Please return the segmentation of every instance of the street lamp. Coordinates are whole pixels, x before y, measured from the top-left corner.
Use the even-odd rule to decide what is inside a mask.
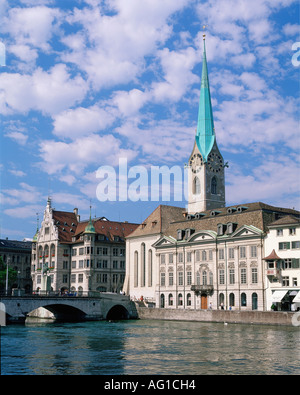
[[[10,261],[10,257],[8,255],[7,260],[6,275],[6,296],[8,296],[8,266]]]

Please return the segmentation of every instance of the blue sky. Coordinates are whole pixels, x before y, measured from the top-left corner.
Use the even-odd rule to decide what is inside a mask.
[[[5,45],[6,65],[0,67],[1,181],[1,238],[20,239],[33,237],[36,229],[36,212],[41,219],[49,194],[56,209],[70,211],[77,206],[82,218],[88,218],[91,203],[93,216],[105,216],[112,220],[140,222],[156,208],[159,202],[144,201],[132,202],[100,202],[96,196],[97,180],[96,172],[99,167],[108,165],[117,168],[120,157],[128,159],[128,166],[184,166],[192,150],[197,119],[202,61],[202,26],[207,24],[206,47],[216,134],[219,147],[229,167],[226,171],[226,205],[260,201],[278,206],[300,209],[299,152],[299,67],[291,62],[293,57],[300,58],[291,47],[299,40],[299,5],[297,0],[48,0],[0,0],[0,41]],[[165,203],[184,206],[186,201]]]

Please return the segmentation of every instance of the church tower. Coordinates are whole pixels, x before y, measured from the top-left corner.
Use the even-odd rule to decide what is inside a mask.
[[[205,39],[205,33],[203,36],[203,59],[201,85],[197,127],[194,145],[188,164],[188,213],[193,214],[207,210],[216,208],[225,207],[225,184],[224,163],[223,158],[218,148],[216,140],[211,102],[206,56]]]

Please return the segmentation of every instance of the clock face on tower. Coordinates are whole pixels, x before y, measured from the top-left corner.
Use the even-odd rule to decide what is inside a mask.
[[[203,164],[203,161],[202,156],[198,153],[197,153],[193,155],[190,160],[189,165],[190,166],[193,173],[198,173],[200,170],[200,166],[204,165]]]
[[[215,173],[217,173],[221,171],[223,167],[223,160],[221,156],[213,152],[209,154],[207,161],[208,166],[209,170]]]

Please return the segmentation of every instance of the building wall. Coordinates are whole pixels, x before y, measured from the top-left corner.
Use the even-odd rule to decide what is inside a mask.
[[[278,276],[266,276],[266,300],[267,310],[270,310],[273,303],[272,300],[272,295],[275,290],[286,290],[287,292],[300,291],[300,225],[298,224],[292,223],[290,224],[279,225],[270,227],[269,233],[266,235],[265,242],[265,256],[268,256],[274,249],[276,253],[281,259],[282,261],[278,262],[279,267]],[[295,308],[300,307],[300,303],[292,307]],[[266,272],[268,267],[268,262],[265,263]],[[277,306],[281,309],[283,306]]]
[[[123,290],[126,294],[130,294],[133,299],[143,299],[152,302],[156,301],[156,292],[159,282],[157,259],[155,248],[153,248],[153,244],[157,241],[161,234],[154,234],[148,236],[126,239],[126,276]]]
[[[263,310],[265,304],[263,291],[264,287],[264,280],[262,258],[262,233],[254,234],[247,237],[218,237],[211,232],[199,232],[196,240],[192,238],[190,242],[178,242],[174,245],[162,246],[157,246],[157,261],[160,267],[160,282],[156,293],[157,307],[191,309],[221,308],[221,302],[225,309],[252,310]]]
[[[0,255],[4,263],[9,265],[13,269],[17,272],[17,278],[14,284],[9,284],[9,290],[19,288],[26,293],[31,293],[32,289],[32,282],[30,269],[31,265],[31,242],[22,242],[3,239],[5,240],[0,240]]]
[[[74,292],[100,291],[105,292],[119,292],[122,290],[125,276],[125,241],[121,238],[117,236],[113,236],[112,223],[106,220],[104,225],[111,229],[110,239],[104,235],[95,233],[85,232],[86,223],[72,222],[73,213],[69,213],[59,212],[62,219],[69,217],[65,226],[66,232],[59,235],[63,228],[60,222],[61,229],[59,230],[53,218],[53,212],[50,204],[48,200],[42,224],[33,244],[32,251],[32,269],[33,291],[40,291],[51,290],[61,292],[69,291]],[[50,278],[50,289],[45,286],[45,276]],[[61,241],[67,232],[67,230],[72,232],[64,242]],[[76,230],[80,224],[82,231],[77,235]],[[43,267],[48,269],[43,274]]]
[[[264,268],[262,259],[263,251],[263,232],[253,227],[244,226],[232,233],[218,236],[216,232],[210,231],[199,231],[182,240],[176,240],[172,237],[156,235],[133,237],[127,239],[126,274],[124,289],[134,299],[141,299],[141,297],[148,302],[155,302],[155,306],[174,309],[206,309],[211,307],[218,310],[223,302],[224,309],[245,310],[264,310],[265,306],[264,290],[265,286]],[[149,272],[150,262],[148,250],[152,250],[152,283],[149,279]],[[145,262],[141,259],[145,250]]]

